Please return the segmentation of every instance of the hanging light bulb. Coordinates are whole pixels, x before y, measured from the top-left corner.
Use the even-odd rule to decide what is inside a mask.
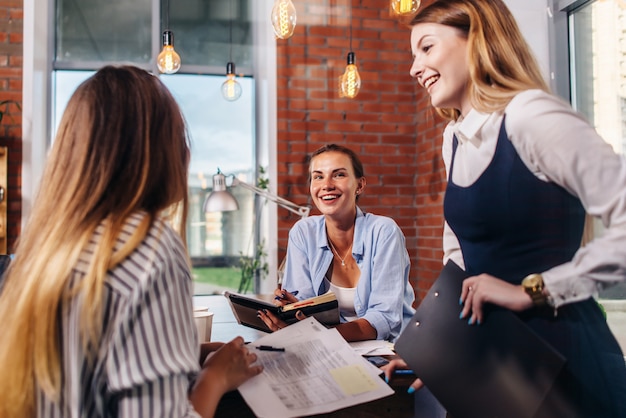
[[[410,15],[416,12],[420,6],[422,0],[391,0],[391,8],[393,13],[397,15]]]
[[[344,73],[341,79],[341,92],[340,97],[346,97],[351,99],[356,97],[359,91],[361,84],[361,80],[355,64],[355,55],[352,51],[347,54],[347,65]]]
[[[271,14],[271,21],[276,36],[281,39],[287,39],[293,35],[296,25],[296,10],[291,0],[275,0],[275,2]]]
[[[165,30],[162,36],[162,40],[163,48],[157,58],[157,67],[161,73],[170,74],[176,73],[180,69],[181,63],[180,57],[173,48],[173,31]]]
[[[236,81],[235,77],[235,66],[233,62],[228,62],[226,74],[227,80],[222,84],[221,89],[222,94],[224,98],[229,101],[234,101],[240,98],[242,91],[241,85]]]

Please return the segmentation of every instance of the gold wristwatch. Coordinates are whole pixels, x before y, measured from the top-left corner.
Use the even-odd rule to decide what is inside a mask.
[[[534,273],[527,276],[522,280],[521,284],[525,291],[532,299],[534,306],[539,307],[545,306],[547,303],[547,297],[543,293],[544,283],[541,274]]]

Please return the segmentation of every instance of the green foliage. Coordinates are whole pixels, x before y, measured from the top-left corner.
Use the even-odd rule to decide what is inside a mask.
[[[240,273],[238,268],[226,267],[194,267],[192,272],[194,281],[199,283],[212,285],[219,288],[223,288],[236,289],[238,286],[240,278]]]
[[[265,251],[263,241],[257,245],[254,257],[246,257],[240,251],[240,259],[241,279],[238,290],[239,293],[247,293],[250,289],[254,277],[258,274],[263,278],[269,271],[269,267],[266,261],[267,254]]]
[[[243,252],[240,252],[240,260],[241,278],[238,290],[239,293],[247,293],[250,289],[254,278],[258,275],[263,279],[269,272],[269,267],[266,261],[267,253],[265,252],[264,243],[260,242],[257,246],[253,257],[248,257],[243,254]],[[269,179],[265,176],[267,171],[261,166],[259,166],[259,176],[257,179],[257,187],[261,189],[268,190],[269,186]]]
[[[261,166],[259,166],[259,176],[257,180],[257,186],[261,189],[268,190],[269,188],[269,179],[265,176],[266,172],[264,168]]]

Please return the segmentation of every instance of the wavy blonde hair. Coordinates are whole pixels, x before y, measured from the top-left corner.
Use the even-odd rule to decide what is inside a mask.
[[[58,400],[61,388],[61,356],[58,330],[59,310],[62,303],[80,294],[82,298],[80,332],[83,347],[97,347],[101,330],[103,290],[107,272],[127,256],[141,243],[155,218],[174,206],[187,213],[187,181],[189,157],[189,143],[184,119],[174,98],[157,77],[133,66],[106,66],[82,83],[69,101],[48,159],[32,215],[18,242],[15,258],[11,263],[0,299],[0,322],[3,328],[0,349],[0,417],[32,417],[36,410],[36,390],[41,389],[51,399]],[[69,279],[80,255],[99,225],[104,225],[104,233],[96,248],[84,279],[73,288],[69,288]],[[129,215],[138,210],[146,214],[141,225],[126,245],[113,254],[114,242]],[[179,221],[184,226],[185,215]]]
[[[476,110],[487,113],[503,110],[513,97],[520,92],[529,89],[539,89],[549,92],[549,88],[543,78],[538,64],[528,45],[524,39],[512,14],[501,0],[437,0],[417,13],[409,23],[410,27],[422,23],[436,23],[455,28],[467,39],[470,81],[469,96],[472,105]],[[456,120],[460,115],[459,110],[450,108],[436,108],[437,114],[449,120]]]

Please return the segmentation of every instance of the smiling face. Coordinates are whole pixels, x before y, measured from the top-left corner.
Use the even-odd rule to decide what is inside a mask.
[[[365,185],[365,177],[357,178],[350,157],[346,154],[336,151],[329,151],[314,156],[310,163],[310,194],[315,205],[323,215],[340,217],[344,216],[353,218],[356,212],[356,196],[362,192]]]
[[[411,36],[411,48],[414,60],[410,70],[411,76],[417,79],[420,85],[427,90],[431,98],[431,102],[434,107],[458,109],[464,116],[472,108],[468,94],[470,81],[467,52],[467,41],[460,31],[452,27],[435,23],[420,23],[412,27]]]

